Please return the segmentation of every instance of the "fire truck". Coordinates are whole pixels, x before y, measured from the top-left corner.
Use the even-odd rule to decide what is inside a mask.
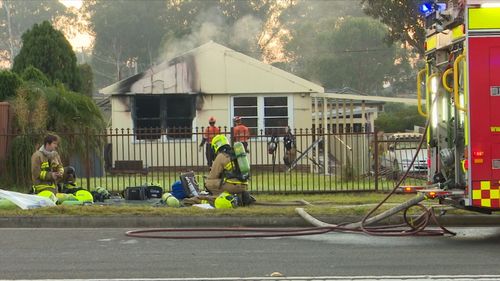
[[[419,71],[417,79],[418,112],[427,118],[427,129],[426,140],[428,148],[428,183],[434,187],[424,191],[438,198],[440,203],[452,205],[459,208],[486,213],[500,210],[500,0],[465,0],[443,1],[424,1],[419,10],[424,14],[426,35],[425,46],[425,68]]]

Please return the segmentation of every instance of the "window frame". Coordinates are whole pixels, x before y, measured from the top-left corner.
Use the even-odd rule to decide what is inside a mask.
[[[257,99],[257,131],[259,135],[261,132],[266,133],[265,120],[266,116],[265,115],[265,98],[275,98],[286,97],[287,101],[287,114],[288,122],[287,126],[294,127],[294,122],[293,124],[294,117],[294,113],[293,94],[287,94],[278,94],[256,95],[235,95],[231,96],[230,101],[230,120],[233,120],[234,116],[235,102],[234,103],[235,98],[256,97]],[[255,136],[250,137],[254,138]]]
[[[194,141],[195,135],[194,129],[195,131],[196,110],[193,103],[193,109],[191,109],[194,115],[191,118],[191,128],[190,132],[185,132],[191,136],[185,137],[178,137],[174,138],[168,134],[168,129],[170,128],[167,124],[167,120],[173,118],[168,118],[167,112],[169,95],[159,94],[150,94],[144,95],[140,94],[136,94],[133,98],[132,115],[132,124],[134,132],[136,132],[142,128],[137,127],[137,121],[143,118],[138,119],[137,114],[137,105],[136,98],[154,98],[158,99],[160,115],[159,117],[160,127],[159,131],[160,137],[156,138],[137,138],[138,134],[134,134],[134,138],[133,142],[139,143],[142,142],[153,142],[158,141],[165,142],[172,139],[187,141],[189,140]],[[180,96],[183,94],[177,94],[174,96]],[[186,98],[189,98],[189,95],[186,95]],[[170,96],[171,99],[176,98],[171,96]]]

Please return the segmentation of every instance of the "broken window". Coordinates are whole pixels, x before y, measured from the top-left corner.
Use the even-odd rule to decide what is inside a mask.
[[[191,138],[192,134],[192,126],[193,120],[195,116],[195,95],[166,95],[163,102],[165,110],[164,113],[164,122],[163,126],[166,130],[166,136],[173,138]]]
[[[172,138],[190,138],[192,134],[192,122],[195,115],[195,97],[191,95],[176,95],[171,94],[167,95],[136,95],[134,102],[134,125],[137,136],[137,139],[160,139],[162,134]]]
[[[134,123],[134,127],[136,134],[136,138],[140,140],[145,139],[159,139],[161,135],[161,109],[159,101],[159,97],[155,96],[136,96],[134,102],[135,117]]]

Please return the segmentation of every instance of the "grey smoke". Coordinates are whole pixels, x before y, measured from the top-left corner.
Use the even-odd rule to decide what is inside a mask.
[[[192,24],[193,32],[186,36],[180,39],[171,40],[166,42],[163,47],[164,51],[159,58],[162,60],[168,60],[184,53],[192,49],[211,41],[215,42],[245,53],[254,52],[258,51],[258,41],[262,32],[262,21],[250,15],[244,16],[232,25],[227,24],[217,8],[213,8],[203,12],[197,17],[197,21]]]

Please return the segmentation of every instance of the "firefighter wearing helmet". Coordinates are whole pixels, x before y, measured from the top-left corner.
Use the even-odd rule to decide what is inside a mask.
[[[249,183],[245,180],[238,179],[238,170],[234,161],[232,161],[231,155],[234,154],[227,138],[223,135],[216,135],[212,141],[212,146],[216,155],[216,157],[213,163],[209,174],[205,181],[205,186],[208,191],[212,193],[213,196],[219,196],[221,193],[226,192],[230,194],[237,194],[241,195],[246,192],[248,196],[250,195],[246,191]]]
[[[215,153],[212,148],[211,144],[212,140],[216,135],[220,133],[220,129],[219,128],[215,126],[216,120],[213,116],[209,118],[209,126],[204,129],[202,141],[200,144],[200,150],[205,144],[205,154],[208,166],[211,167],[212,163],[215,158]]]
[[[234,126],[232,131],[233,143],[236,142],[241,142],[243,145],[245,149],[246,153],[249,153],[248,145],[248,141],[250,137],[250,135],[249,128],[243,124],[240,116],[236,116],[233,118],[234,124]]]

